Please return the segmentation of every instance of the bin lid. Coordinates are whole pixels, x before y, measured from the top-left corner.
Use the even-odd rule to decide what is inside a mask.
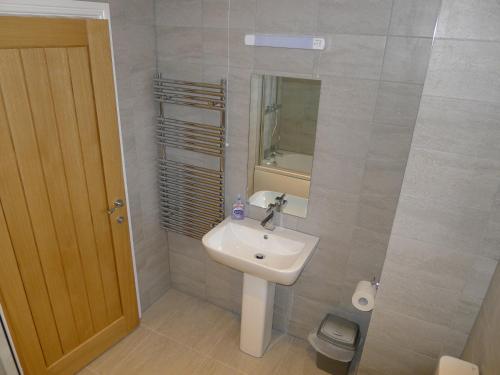
[[[317,336],[320,338],[333,344],[347,349],[354,350],[356,349],[359,330],[359,327],[356,323],[332,314],[327,314],[318,329]]]
[[[308,341],[316,351],[329,358],[338,361],[346,363],[351,362],[355,354],[355,350],[345,348],[339,345],[334,345],[329,342],[322,339],[318,337],[316,329],[308,335]]]

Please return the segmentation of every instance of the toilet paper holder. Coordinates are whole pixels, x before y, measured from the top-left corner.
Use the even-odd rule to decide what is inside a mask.
[[[375,276],[374,276],[372,280],[371,281],[372,286],[374,286],[378,291],[379,285],[380,287],[380,282],[378,281],[377,280]]]

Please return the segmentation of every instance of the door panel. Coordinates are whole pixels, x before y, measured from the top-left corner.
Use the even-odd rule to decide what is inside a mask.
[[[107,21],[34,18],[0,17],[0,245],[0,254],[16,266],[14,270],[0,269],[0,299],[5,301],[6,313],[25,372],[29,374],[64,374],[74,372],[126,334],[138,324],[138,317],[127,220],[121,225],[116,220],[118,215],[126,217],[126,209],[122,208],[109,216],[107,210],[117,198],[125,198],[108,28]],[[12,277],[19,282],[5,282]],[[63,37],[57,30],[67,32]]]
[[[75,316],[76,323],[79,328],[80,338],[83,340],[91,336],[95,331],[96,327],[104,327],[106,315],[104,299],[104,294],[91,209],[85,165],[83,159],[84,154],[77,120],[74,96],[76,96],[77,89],[74,90],[71,75],[67,50],[59,48],[45,49],[49,75],[51,91],[54,99],[54,110],[56,114],[62,154],[65,161],[65,170],[67,185],[74,221],[78,247],[86,250],[81,252],[81,261],[88,266],[83,269],[83,276],[85,292],[84,306],[80,307],[82,312],[80,317]],[[84,118],[79,118],[80,124],[91,123]],[[95,128],[95,121],[91,124]],[[93,114],[92,108],[89,114]]]
[[[102,282],[107,286],[99,291],[95,285],[94,290],[96,299],[101,297],[97,295],[101,292],[104,303],[94,304],[96,310],[101,307],[104,311],[95,311],[96,325],[100,328],[121,315],[121,309],[117,285],[116,269],[112,249],[112,240],[108,215],[102,209],[107,206],[107,201],[103,171],[103,165],[99,142],[99,138],[93,90],[89,65],[89,58],[86,48],[68,48],[69,64],[73,81],[74,99],[76,104],[81,144],[85,151],[83,155],[88,189],[98,256],[97,262],[102,274]],[[87,126],[80,126],[80,124],[87,124]]]
[[[33,316],[47,363],[52,363],[63,353],[58,335],[49,290],[50,285],[55,286],[61,281],[62,268],[56,258],[55,247],[51,246],[47,249],[43,247],[50,239],[45,240],[46,236],[53,234],[49,225],[45,225],[47,215],[31,217],[32,212],[39,213],[48,206],[47,196],[44,190],[38,195],[37,186],[30,185],[32,181],[36,182],[41,180],[41,167],[38,156],[34,156],[35,150],[28,146],[37,147],[26,92],[24,88],[19,53],[13,50],[0,50],[0,78],[2,94],[2,104],[0,109],[3,113],[0,127],[2,172],[0,196],[6,217],[7,225],[33,312]],[[12,133],[11,128],[15,130],[25,130],[24,134],[17,132]],[[59,272],[54,282],[52,271]],[[30,182],[27,186],[22,185],[26,180]],[[41,227],[31,227],[41,223]],[[15,153],[20,155],[19,161]],[[13,149],[15,143],[18,149]],[[35,238],[38,234],[42,238]],[[64,290],[64,282],[61,289]],[[47,274],[48,280],[44,279]]]
[[[64,353],[78,346],[78,336],[73,312],[75,299],[84,297],[86,301],[85,291],[80,275],[82,270],[75,238],[71,207],[66,186],[63,158],[58,138],[54,109],[45,59],[44,49],[21,49],[20,54],[32,117],[36,139],[25,147],[35,153],[23,155],[16,153],[18,161],[24,158],[31,160],[40,159],[41,168],[36,176],[26,173],[27,177],[23,182],[24,187],[29,185],[34,200],[40,197],[47,197],[37,210],[34,206],[31,214],[33,229],[46,235],[38,241],[40,254],[53,252],[50,260],[53,265],[45,272],[54,311],[54,315]],[[13,125],[11,132],[18,135],[12,138],[25,139],[26,129]],[[22,78],[15,76],[16,81]],[[55,279],[49,283],[49,278]]]
[[[10,324],[11,333],[16,333],[15,341],[18,348],[26,348],[33,346],[35,350],[28,350],[18,351],[18,355],[24,366],[25,373],[36,374],[37,370],[41,369],[40,364],[44,364],[45,360],[40,346],[41,342],[36,330],[33,319],[35,313],[30,309],[27,294],[21,292],[24,290],[23,280],[18,267],[18,263],[6,225],[4,211],[0,202],[0,245],[2,260],[0,263],[0,276],[2,283],[2,289],[0,295],[0,302],[4,308],[8,305],[9,309],[4,309],[4,313],[8,319],[11,312],[16,315],[9,320]]]
[[[114,87],[112,61],[107,22],[97,21],[87,21],[87,34],[90,52],[89,57],[92,70],[92,76],[101,145],[105,145],[101,150],[103,161],[104,173],[106,180],[108,202],[112,202],[118,197],[125,197],[125,191],[122,166],[119,129],[116,110],[110,110],[116,107],[116,98],[114,92]],[[122,301],[123,312],[128,329],[137,326],[137,308],[134,276],[132,272],[128,272],[132,267],[129,232],[121,225],[117,224],[116,220],[111,220],[113,244],[118,249],[128,248],[127,252],[119,251],[115,252],[115,257]]]

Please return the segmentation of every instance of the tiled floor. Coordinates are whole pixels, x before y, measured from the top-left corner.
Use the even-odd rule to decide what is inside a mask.
[[[141,324],[134,332],[84,369],[79,375],[137,374],[146,375],[166,374],[185,375],[193,374],[206,375],[234,375],[241,374],[264,375],[268,374],[279,375],[323,375],[327,373],[315,368],[314,353],[306,342],[292,337],[275,333],[269,349],[263,358],[255,358],[245,354],[239,350],[239,317],[214,305],[171,289],[169,292],[144,313]]]

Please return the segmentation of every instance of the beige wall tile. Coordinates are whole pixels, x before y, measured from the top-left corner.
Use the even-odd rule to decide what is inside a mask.
[[[433,374],[437,361],[436,359],[428,356],[422,355],[402,347],[395,346],[390,342],[369,337],[365,347],[362,360],[358,373],[359,375],[398,375]]]
[[[227,26],[228,13],[229,9],[229,0],[202,0],[203,11],[202,16],[202,21],[203,27],[208,28],[223,28]]]
[[[328,0],[321,0],[319,7],[319,21],[318,30],[321,32],[326,32],[346,34],[369,34],[382,35],[386,33],[390,21],[391,5],[391,1],[385,0],[378,0],[367,2],[360,0],[342,0],[333,2]]]
[[[205,263],[174,252],[170,252],[171,281],[173,286],[181,291],[198,297],[205,298],[206,294],[205,273]]]
[[[369,155],[372,156],[376,159],[387,159],[406,160],[408,156],[412,140],[413,126],[408,128],[390,124],[374,123],[371,136]]]
[[[159,1],[155,2],[156,22],[157,26],[186,27],[198,27],[202,24],[203,6],[203,0],[173,0],[171,1]]]
[[[381,82],[379,88],[374,117],[374,121],[378,123],[389,124],[395,125],[412,129],[415,124],[419,108],[422,89],[422,85],[413,84],[390,82]]]
[[[432,42],[432,38],[396,37],[389,37],[387,41],[387,46],[384,61],[382,76],[382,80],[422,84],[426,77],[427,68],[431,51]]]
[[[230,7],[229,28],[245,28],[254,29],[255,27],[257,0],[231,0]]]
[[[500,182],[500,162],[484,159],[479,159],[468,156],[419,149],[415,149],[410,156],[405,175],[405,193],[415,198],[425,199],[438,201],[440,205],[446,206],[450,205],[456,207],[461,206],[486,211],[490,209]]]
[[[393,6],[389,32],[393,35],[433,37],[437,17],[440,9],[441,1],[439,0],[395,0]]]
[[[440,325],[421,320],[390,311],[384,311],[379,314],[376,310],[372,315],[372,319],[370,325],[370,332],[376,335],[378,340],[389,343],[393,346],[398,347],[402,347],[410,349],[417,353],[434,358],[440,355],[441,351],[446,339],[450,337],[450,328],[444,325]]]
[[[500,105],[475,101],[425,96],[422,99],[417,123],[418,124],[413,141],[416,147],[439,151],[455,153],[480,158],[499,160],[500,156],[500,130],[497,125],[500,120]]]
[[[356,78],[375,79],[379,79],[383,60],[386,41],[386,37],[379,36],[351,35],[340,35],[332,34],[327,37],[328,42],[328,46],[321,54],[319,69],[320,74],[325,74]]]
[[[356,227],[353,234],[352,246],[348,261],[346,266],[345,279],[350,281],[352,285],[356,285],[359,280],[372,280],[373,276],[380,280],[380,276],[384,262],[386,253],[389,234],[385,232],[378,232],[360,227]],[[350,299],[354,288],[347,290],[347,298]]]
[[[305,2],[301,0],[277,0],[271,1],[261,0],[257,0],[256,17],[256,31],[263,33],[313,33],[316,29],[318,10],[318,0],[312,0]]]
[[[426,83],[424,87],[424,94],[428,95],[462,99],[466,99],[497,103],[500,102],[500,79],[497,68],[500,57],[500,43],[448,40],[435,40],[433,48],[433,53],[429,65]]]
[[[241,301],[243,282],[242,273],[211,260],[207,260],[207,275],[206,279],[207,293],[207,299],[218,306],[223,307],[231,311],[239,313],[241,309]]]
[[[467,251],[477,249],[480,243],[482,231],[488,220],[488,213],[479,210],[460,207],[445,207],[434,201],[418,199],[402,195],[398,207],[393,229],[393,234],[399,235],[459,250]]]
[[[452,0],[444,0],[443,3],[437,30],[437,37],[442,38],[470,39],[481,40],[500,40],[500,5],[497,1],[491,0],[482,1]]]

